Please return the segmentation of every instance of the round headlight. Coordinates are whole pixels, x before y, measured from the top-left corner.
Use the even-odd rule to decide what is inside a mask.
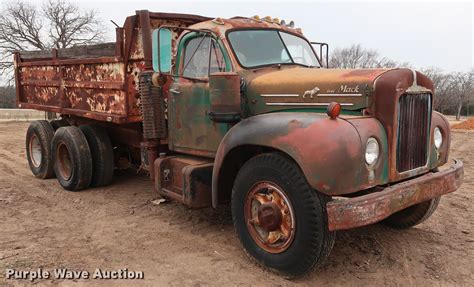
[[[378,159],[380,150],[379,149],[379,145],[376,139],[371,137],[372,138],[369,138],[367,142],[365,156],[365,160],[368,165],[372,165],[376,163],[377,159]]]
[[[443,137],[441,132],[439,128],[440,127],[435,127],[434,132],[434,144],[437,150],[438,149],[441,147],[443,141]]]

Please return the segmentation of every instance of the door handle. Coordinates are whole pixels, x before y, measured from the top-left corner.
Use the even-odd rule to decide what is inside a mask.
[[[176,89],[170,88],[169,91],[174,94],[180,94],[181,92]]]

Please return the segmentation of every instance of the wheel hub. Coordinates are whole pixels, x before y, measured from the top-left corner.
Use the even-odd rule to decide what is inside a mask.
[[[282,218],[282,213],[280,209],[276,203],[270,202],[271,203],[267,203],[261,204],[258,210],[258,220],[262,228],[267,231],[274,231],[278,229],[278,228],[281,224]]]
[[[58,146],[56,152],[56,162],[58,166],[59,175],[65,180],[69,180],[71,178],[73,169],[73,165],[70,157],[68,149],[65,143],[61,142]]]
[[[282,188],[274,183],[266,181],[261,181],[253,185],[247,194],[244,209],[244,214],[249,234],[257,245],[266,251],[272,253],[280,253],[285,251],[292,243],[295,233],[295,218],[291,203]]]
[[[41,164],[42,160],[42,151],[40,142],[38,137],[34,134],[31,138],[29,144],[29,150],[31,161],[32,162],[34,167],[38,168]]]

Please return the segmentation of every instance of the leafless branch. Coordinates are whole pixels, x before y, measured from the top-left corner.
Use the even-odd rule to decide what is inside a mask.
[[[50,0],[44,4],[42,9],[44,17],[50,22],[49,36],[52,41],[53,46],[57,48],[65,48],[74,45],[81,45],[100,42],[104,39],[104,32],[100,25],[101,23],[98,19],[96,14],[93,10],[82,13],[79,10],[77,6],[65,0]]]
[[[53,48],[66,48],[75,45],[82,45],[96,43],[104,40],[104,29],[95,11],[82,11],[72,2],[68,2],[68,0],[49,0],[43,3],[42,7],[38,7],[30,3],[20,0],[13,2],[7,2],[4,8],[0,10],[0,78],[9,83],[13,83],[12,62],[12,55],[15,51],[36,50],[41,50]]]
[[[377,51],[363,48],[360,44],[349,46],[348,48],[336,49],[332,54],[330,60],[330,66],[334,68],[369,68],[388,67],[392,67],[397,66],[397,63],[385,57],[381,57]]]

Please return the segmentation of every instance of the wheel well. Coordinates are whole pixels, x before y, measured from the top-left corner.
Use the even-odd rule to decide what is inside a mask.
[[[239,170],[248,160],[255,156],[263,153],[274,152],[279,152],[287,155],[280,150],[269,147],[256,145],[242,145],[236,147],[229,151],[225,157],[219,172],[219,176],[217,185],[218,189],[218,195],[219,203],[224,203],[230,201],[233,185],[235,179]]]

